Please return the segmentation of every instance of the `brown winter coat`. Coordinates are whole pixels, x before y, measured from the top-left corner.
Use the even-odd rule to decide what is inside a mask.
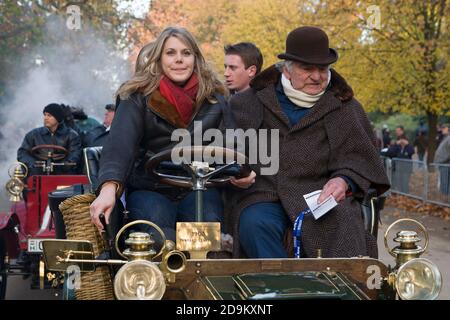
[[[288,119],[282,110],[277,98],[275,89],[281,74],[274,65],[264,71],[253,80],[250,89],[232,97],[230,104],[238,128],[279,129],[280,168],[276,175],[266,176],[258,175],[255,184],[247,190],[238,192],[234,196],[230,227],[233,229],[235,256],[240,256],[239,238],[237,233],[240,213],[245,207],[258,202],[280,201],[292,223],[302,210],[307,208],[303,195],[322,188],[329,179],[342,174],[352,179],[359,189],[359,193],[347,198],[324,216],[316,220],[310,215],[305,216],[302,229],[302,257],[315,257],[318,249],[322,249],[322,257],[348,257],[363,255],[377,256],[376,239],[364,230],[359,201],[369,188],[375,188],[380,195],[389,189],[389,182],[375,147],[375,139],[368,119],[360,104],[353,97],[353,92],[344,79],[333,70],[329,88],[311,110],[296,124],[290,128]],[[258,174],[260,166],[256,165],[252,167]]]

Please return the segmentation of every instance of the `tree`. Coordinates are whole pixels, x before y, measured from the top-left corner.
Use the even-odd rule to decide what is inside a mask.
[[[130,28],[128,30],[126,38],[132,47],[130,51],[129,60],[133,66],[141,48],[146,44],[154,40],[164,28],[170,25],[175,25],[186,26],[187,18],[183,12],[183,0],[174,0],[170,1],[164,0],[152,0],[150,9],[145,18],[138,20],[131,24]]]
[[[133,29],[132,36],[141,36],[141,43],[152,41],[161,30],[170,25],[181,25],[191,31],[199,42],[205,55],[215,66],[217,70],[222,70],[223,60],[223,48],[225,44],[242,41],[251,41],[260,46],[269,63],[275,61],[275,56],[283,50],[285,37],[291,26],[300,23],[298,4],[302,1],[262,0],[258,1],[244,0],[209,0],[181,1],[155,0],[143,26]]]
[[[359,1],[346,1],[347,7],[330,6],[326,14],[330,16],[339,16],[349,14],[357,19],[349,20],[340,35],[351,38],[355,28],[361,31],[358,41],[354,39],[343,47],[341,51],[349,53],[339,64],[344,72],[353,82],[355,89],[367,110],[379,110],[385,112],[398,112],[414,115],[427,115],[429,130],[428,163],[433,160],[436,147],[436,128],[438,117],[449,113],[449,68],[448,64],[449,42],[449,8],[446,0],[415,1],[403,0],[382,0],[377,5],[380,15],[380,25],[374,26],[371,22],[372,15],[367,12]]]
[[[90,1],[42,0],[38,1],[28,0],[23,1],[15,0],[0,1],[0,57],[0,97],[4,96],[7,83],[13,86],[20,75],[13,71],[19,62],[23,65],[23,69],[27,69],[35,63],[35,59],[21,59],[28,56],[32,49],[38,46],[46,46],[61,42],[60,34],[52,38],[51,33],[47,32],[48,24],[54,22],[64,25],[70,14],[69,7],[74,5],[79,7],[81,15],[81,31],[77,32],[68,32],[67,28],[62,28],[61,33],[65,31],[64,36],[67,42],[76,41],[79,34],[92,33],[94,37],[100,37],[104,39],[108,39],[111,43],[124,45],[120,42],[124,31],[130,25],[126,22],[133,17],[126,13],[120,13],[117,9],[117,1],[104,1],[94,0]]]
[[[40,41],[42,33],[39,26],[41,22],[35,14],[32,8],[31,3],[27,2],[22,3],[18,1],[7,0],[0,2],[0,55],[3,59],[0,59],[0,97],[4,97],[6,83],[15,77],[11,70],[14,64],[17,63],[17,58],[24,54],[31,47]]]
[[[161,27],[178,22],[187,27],[200,41],[207,57],[212,60],[218,70],[222,70],[223,58],[223,46],[228,43],[243,41],[253,41],[262,51],[266,67],[278,60],[276,56],[285,50],[285,41],[288,31],[302,25],[311,25],[323,28],[329,36],[331,46],[337,48],[340,58],[334,67],[347,79],[354,89],[357,99],[361,101],[367,111],[379,111],[387,113],[403,113],[420,116],[426,116],[428,120],[430,145],[428,155],[428,161],[432,161],[435,150],[436,127],[439,116],[450,115],[449,96],[449,11],[448,0],[430,0],[426,1],[404,0],[379,0],[374,3],[369,3],[358,0],[294,0],[290,1],[274,0],[261,0],[257,1],[245,0],[218,0],[176,1],[176,12],[172,11],[170,15],[161,15],[169,0],[154,0],[155,8],[158,4],[161,19],[153,19],[151,11],[148,19]]]

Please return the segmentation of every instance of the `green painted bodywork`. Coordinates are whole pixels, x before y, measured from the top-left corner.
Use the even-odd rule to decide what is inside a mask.
[[[360,289],[341,273],[311,272],[296,272],[294,273],[251,273],[234,276],[210,276],[202,277],[203,284],[208,288],[214,299],[236,300],[249,299],[247,300],[270,299],[327,299],[350,300],[366,300],[368,298]]]

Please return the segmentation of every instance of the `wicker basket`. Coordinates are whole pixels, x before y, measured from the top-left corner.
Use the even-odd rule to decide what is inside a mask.
[[[105,248],[105,243],[98,229],[92,224],[89,209],[90,204],[95,200],[95,195],[91,194],[86,194],[82,195],[76,195],[64,201],[58,206],[63,216],[66,230],[67,239],[76,240],[87,240],[92,243],[95,256],[99,255]],[[112,280],[108,266],[98,266],[94,272],[81,273],[81,288],[75,291],[77,300],[114,300]]]

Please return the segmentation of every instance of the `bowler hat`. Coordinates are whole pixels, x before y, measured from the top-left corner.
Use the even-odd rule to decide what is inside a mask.
[[[303,27],[300,27],[290,32],[287,37],[286,42],[286,52],[278,55],[278,58],[286,60],[293,60],[309,64],[328,65],[337,61],[338,57],[337,51],[329,47],[329,42],[328,37],[324,31],[316,27],[307,26]]]

